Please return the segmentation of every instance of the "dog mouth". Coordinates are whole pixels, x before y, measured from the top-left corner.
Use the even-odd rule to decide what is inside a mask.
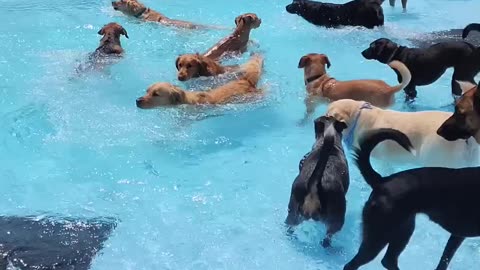
[[[297,12],[298,8],[298,4],[293,3],[286,6],[286,11],[291,14],[295,14]]]
[[[370,50],[368,49],[365,50],[361,52],[361,53],[363,57],[369,60],[373,58]]]

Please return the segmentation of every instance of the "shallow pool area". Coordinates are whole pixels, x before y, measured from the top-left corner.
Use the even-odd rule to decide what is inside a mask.
[[[284,223],[292,183],[298,172],[298,163],[314,142],[313,123],[299,124],[305,113],[303,71],[297,68],[300,57],[311,52],[328,54],[332,65],[328,72],[338,80],[367,78],[384,80],[391,85],[396,84],[396,75],[390,68],[375,61],[367,61],[360,54],[375,38],[388,37],[404,45],[411,45],[411,39],[422,39],[427,32],[460,28],[477,21],[480,2],[473,0],[410,0],[407,13],[401,11],[399,0],[395,9],[384,3],[385,26],[371,30],[354,27],[329,29],[313,26],[298,16],[288,14],[284,7],[292,1],[164,0],[142,0],[145,4],[171,17],[205,24],[228,26],[226,30],[191,31],[174,29],[151,23],[143,23],[113,10],[110,1],[78,0],[4,0],[1,6],[0,58],[0,216],[56,216],[87,219],[103,218],[116,219],[116,227],[92,263],[91,270],[224,269],[232,270],[247,269],[283,270],[292,269],[339,269],[356,254],[360,241],[361,209],[371,190],[350,161],[351,184],[348,196],[347,220],[343,229],[334,239],[330,250],[319,245],[325,232],[324,225],[306,222],[292,236],[287,234]],[[260,52],[265,56],[264,72],[260,85],[267,93],[259,102],[193,109],[184,107],[144,110],[136,108],[135,99],[143,94],[149,85],[158,81],[170,82],[187,89],[202,89],[202,83],[181,83],[176,78],[175,59],[179,54],[202,52],[231,32],[236,15],[254,11],[262,20],[261,27],[252,31],[251,37],[258,46],[250,47],[249,51]],[[449,234],[420,215],[414,235],[400,259],[400,269],[433,269],[437,264]],[[128,31],[129,39],[122,38],[125,57],[103,71],[87,72],[81,76],[75,75],[75,68],[97,47],[100,37],[97,32],[105,23],[119,22]],[[405,106],[403,93],[397,93],[394,109],[403,111],[436,110],[453,111],[450,84],[452,71],[448,70],[435,84],[418,88],[418,98],[413,106]],[[460,270],[476,269],[480,251],[479,239],[468,239],[456,255],[449,269]],[[380,269],[380,257],[361,269]],[[247,52],[239,59],[231,59],[230,63],[242,63],[250,56]],[[315,117],[325,113],[326,104],[317,108]],[[405,167],[382,168],[391,173]]]

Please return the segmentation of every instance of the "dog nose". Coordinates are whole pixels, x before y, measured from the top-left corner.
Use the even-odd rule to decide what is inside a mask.
[[[178,76],[178,80],[181,81],[186,81],[186,77],[184,76]]]
[[[143,100],[143,97],[136,99],[136,103],[137,107],[140,107],[142,102],[143,102],[144,98]]]

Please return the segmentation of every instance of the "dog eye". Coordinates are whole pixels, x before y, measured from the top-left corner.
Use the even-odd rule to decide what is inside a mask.
[[[191,68],[191,64],[187,64],[186,68],[187,66],[187,69]]]
[[[159,96],[158,93],[155,92],[151,95],[154,96]]]

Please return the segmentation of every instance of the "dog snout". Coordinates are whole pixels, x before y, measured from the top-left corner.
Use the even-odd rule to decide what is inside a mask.
[[[364,58],[368,59],[372,59],[372,55],[370,54],[372,54],[370,49],[367,49],[361,52],[361,53]]]
[[[178,80],[181,81],[186,81],[187,79],[187,75],[183,74],[179,74],[178,76]]]
[[[136,101],[136,106],[140,108],[142,107],[144,99],[143,97],[139,97],[141,98],[137,98]]]

